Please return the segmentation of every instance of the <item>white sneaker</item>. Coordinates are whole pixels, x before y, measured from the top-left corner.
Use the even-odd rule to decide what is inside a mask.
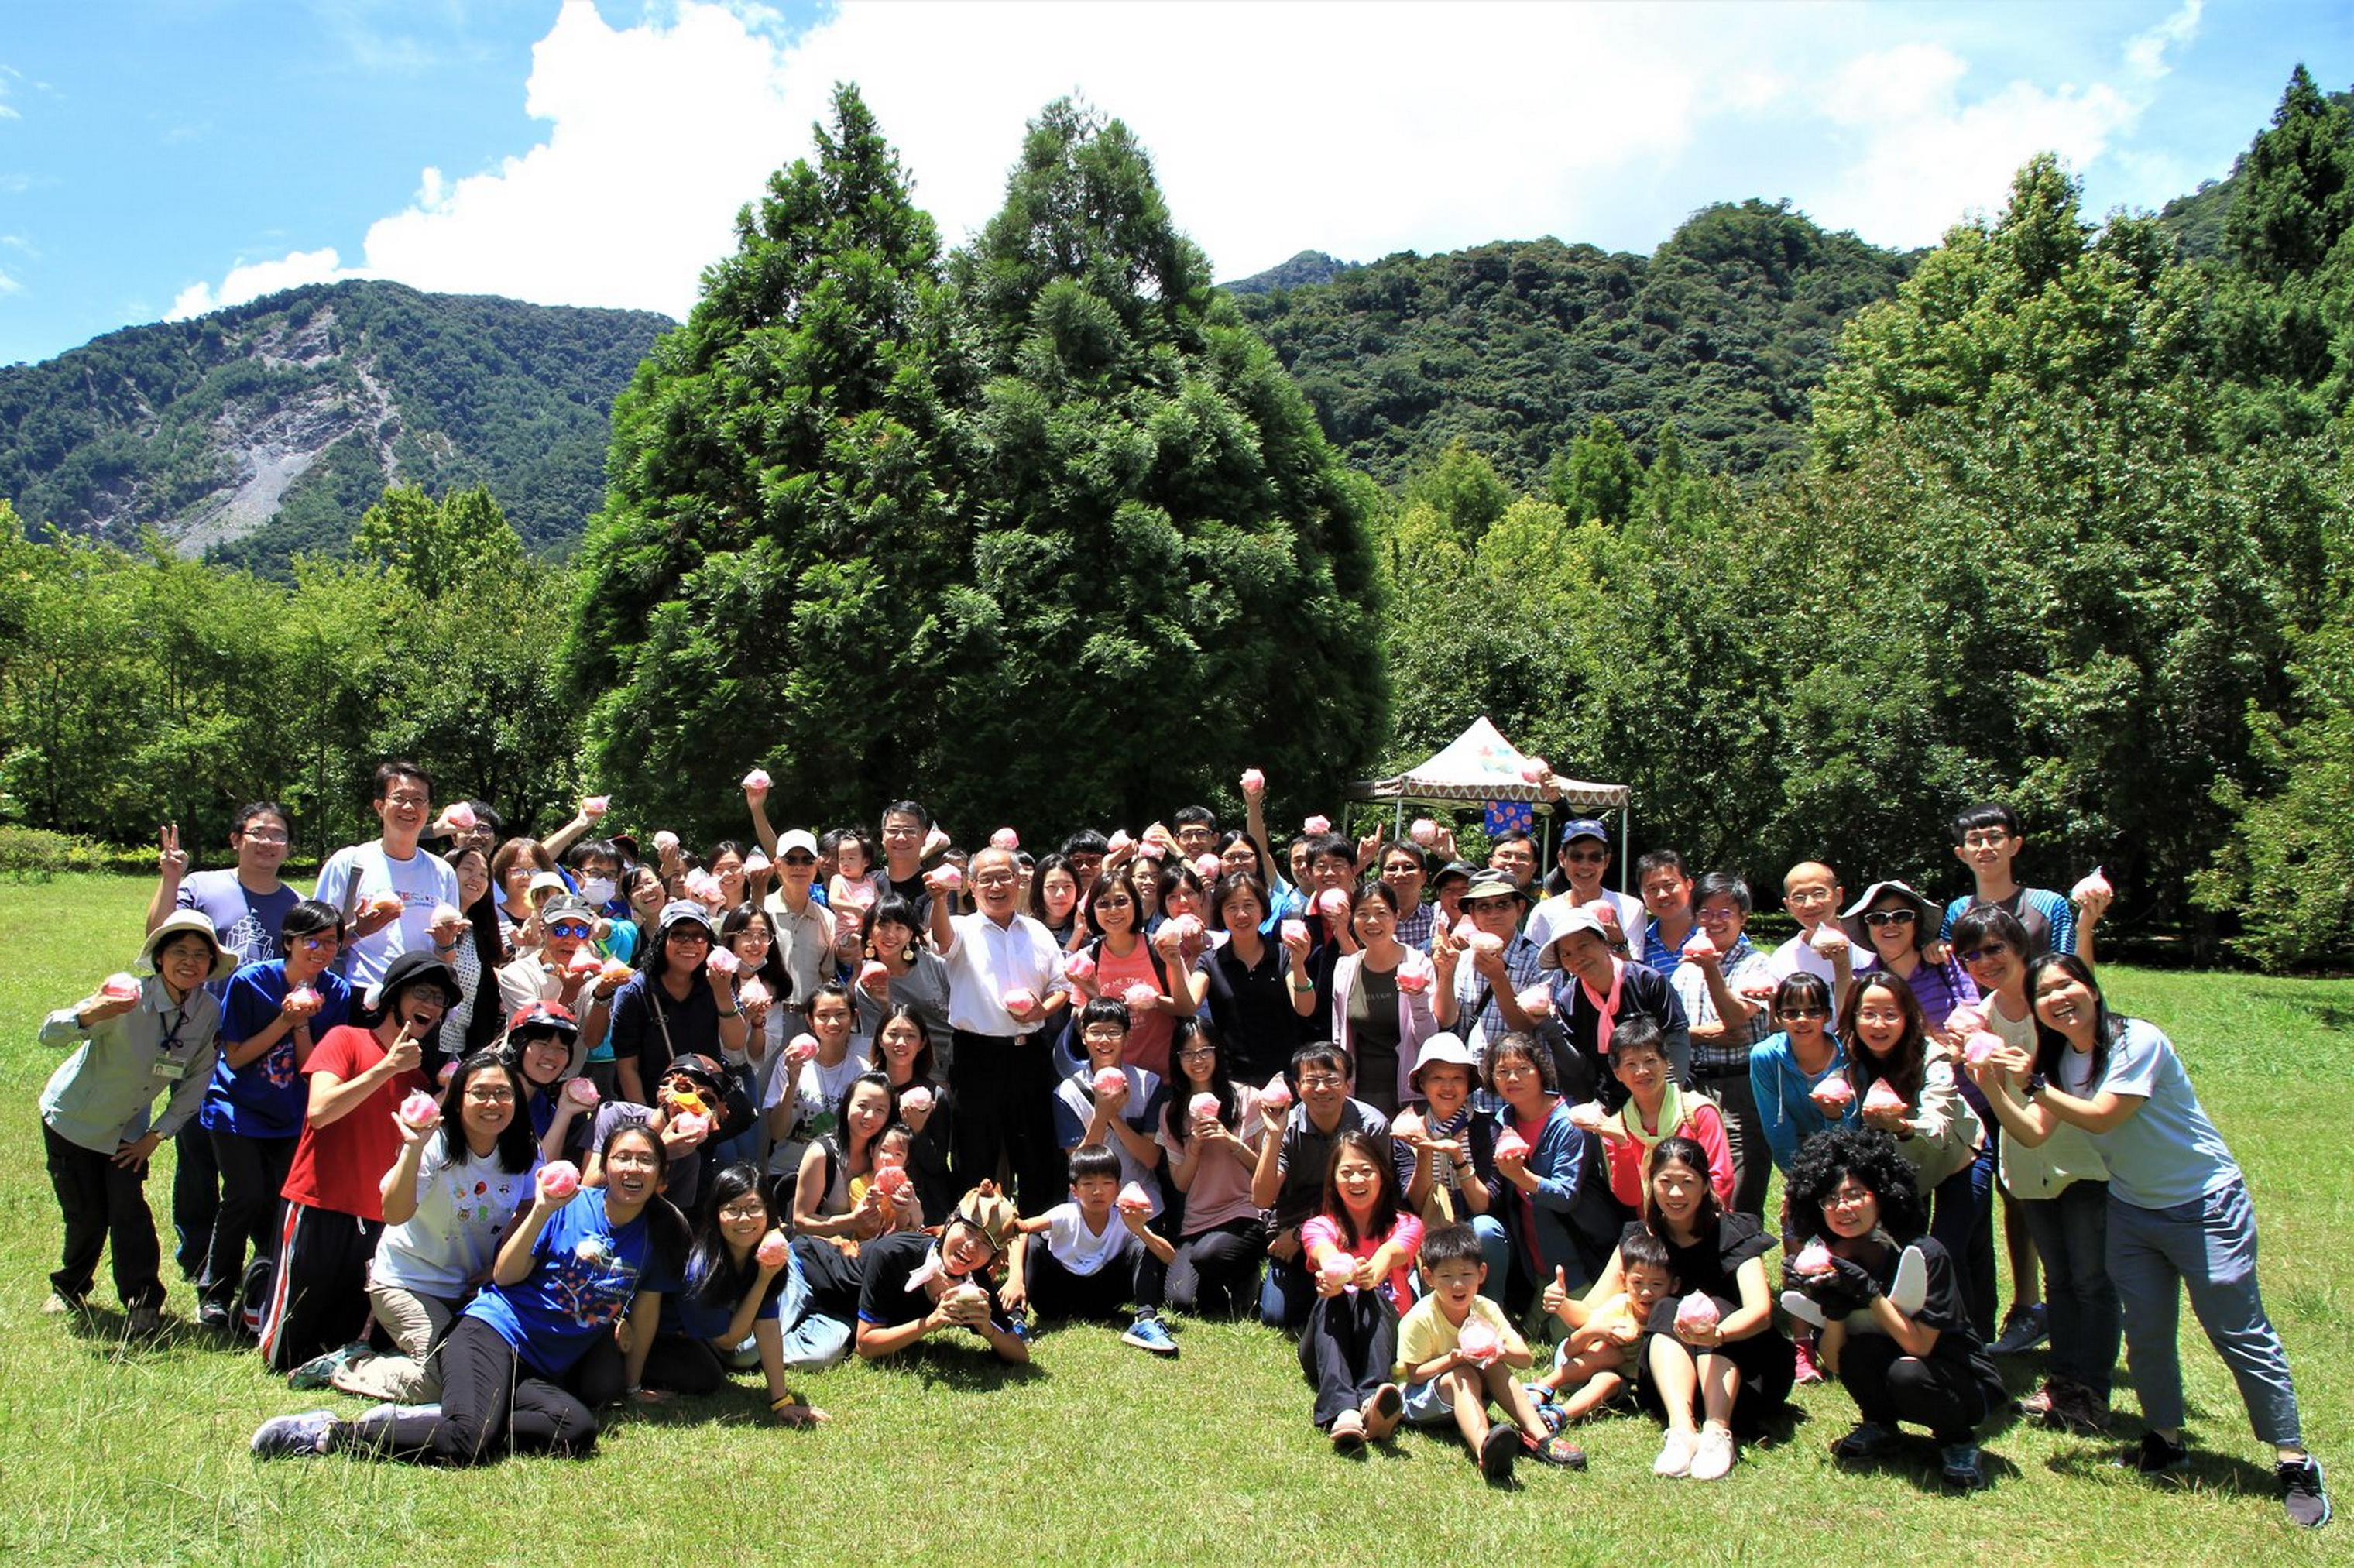
[[[1669,1478],[1683,1477],[1691,1472],[1696,1445],[1692,1434],[1679,1430],[1670,1430],[1652,1467],[1653,1475]]]
[[[1695,1480],[1718,1480],[1728,1475],[1736,1461],[1736,1447],[1732,1435],[1727,1428],[1711,1425],[1703,1428],[1690,1461],[1689,1476]]]

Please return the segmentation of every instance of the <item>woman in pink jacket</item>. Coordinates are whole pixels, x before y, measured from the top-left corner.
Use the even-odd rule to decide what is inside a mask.
[[[1436,970],[1431,958],[1398,941],[1396,895],[1384,884],[1377,882],[1358,889],[1351,914],[1359,949],[1338,959],[1331,994],[1334,1040],[1351,1059],[1356,1097],[1390,1115],[1419,1097],[1411,1087],[1410,1074],[1422,1040],[1439,1030],[1430,1002]]]

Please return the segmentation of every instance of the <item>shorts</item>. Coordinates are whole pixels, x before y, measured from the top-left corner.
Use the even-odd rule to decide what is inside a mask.
[[[1403,1421],[1408,1425],[1424,1425],[1451,1423],[1454,1415],[1451,1387],[1444,1377],[1403,1385],[1404,1405]]]

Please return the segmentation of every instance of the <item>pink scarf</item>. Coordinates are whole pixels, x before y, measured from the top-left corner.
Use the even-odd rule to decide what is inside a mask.
[[[1596,1055],[1606,1062],[1610,1054],[1615,1015],[1623,986],[1624,963],[1614,957],[1611,960],[1612,969],[1611,986],[1606,997],[1597,994],[1582,978],[1579,982],[1582,994],[1597,1009],[1598,1018],[1596,1032]]]

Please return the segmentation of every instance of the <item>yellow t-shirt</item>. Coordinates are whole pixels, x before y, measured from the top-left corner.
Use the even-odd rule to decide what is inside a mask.
[[[1393,1371],[1394,1381],[1405,1382],[1412,1368],[1447,1354],[1458,1347],[1459,1330],[1444,1316],[1439,1297],[1426,1294],[1401,1319],[1397,1335],[1398,1361]],[[1485,1296],[1474,1296],[1468,1319],[1476,1315],[1496,1331],[1508,1357],[1526,1353],[1525,1342],[1511,1325],[1500,1307]]]

